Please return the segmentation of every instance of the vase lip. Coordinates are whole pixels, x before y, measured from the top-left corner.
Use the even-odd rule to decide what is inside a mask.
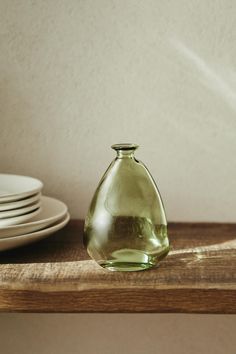
[[[125,151],[130,150],[136,150],[139,146],[139,145],[132,143],[117,143],[119,144],[114,144],[110,147],[113,149],[117,151],[121,150]]]

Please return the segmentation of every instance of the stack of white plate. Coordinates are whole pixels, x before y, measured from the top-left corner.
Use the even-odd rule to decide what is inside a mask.
[[[44,196],[41,193],[43,185],[42,182],[37,179],[31,177],[5,174],[0,174],[0,251],[18,247],[26,244],[31,243],[46,237],[64,227],[68,222],[70,217],[69,215],[67,206],[62,202],[56,199]]]

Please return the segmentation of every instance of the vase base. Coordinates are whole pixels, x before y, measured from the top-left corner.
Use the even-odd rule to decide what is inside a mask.
[[[124,262],[108,261],[104,263],[100,263],[100,266],[111,271],[139,271],[149,269],[155,267],[155,265],[148,263],[142,263]]]
[[[113,260],[104,260],[99,262],[100,266],[111,271],[138,271],[145,270],[157,267],[162,259],[167,255],[169,251],[169,247],[163,250],[158,254],[151,256],[139,251],[135,250],[120,250],[112,253],[120,256],[115,259]],[[132,255],[133,260],[126,258],[126,260],[124,256],[131,258],[131,254]],[[120,258],[119,261],[117,258]]]

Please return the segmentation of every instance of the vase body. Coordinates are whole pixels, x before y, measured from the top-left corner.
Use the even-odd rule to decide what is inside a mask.
[[[85,221],[84,236],[84,243],[90,256],[101,266],[110,270],[117,271],[134,271],[148,269],[156,266],[162,258],[166,256],[169,250],[169,243],[167,233],[167,223],[164,209],[160,194],[152,177],[146,167],[134,157],[134,152],[137,147],[135,144],[116,144],[111,147],[117,152],[117,156],[105,173],[100,182],[94,195]]]

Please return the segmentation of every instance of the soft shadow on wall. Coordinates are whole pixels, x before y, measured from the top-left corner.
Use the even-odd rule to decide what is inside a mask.
[[[14,77],[6,77],[2,74],[0,84],[0,122],[1,126],[0,135],[0,161],[1,173],[6,173],[32,176],[43,181],[44,185],[43,193],[59,199],[63,198],[63,201],[73,209],[75,218],[80,214],[81,205],[87,204],[87,185],[83,186],[77,169],[68,166],[68,162],[58,149],[58,145],[63,145],[65,150],[71,151],[68,145],[70,142],[66,135],[62,125],[60,131],[54,131],[52,120],[49,116],[48,121],[46,125],[40,123],[41,117],[39,112],[37,112],[29,97],[22,94],[21,86],[22,82],[18,83]],[[74,153],[73,161],[75,167],[77,164],[79,145],[73,147]]]

